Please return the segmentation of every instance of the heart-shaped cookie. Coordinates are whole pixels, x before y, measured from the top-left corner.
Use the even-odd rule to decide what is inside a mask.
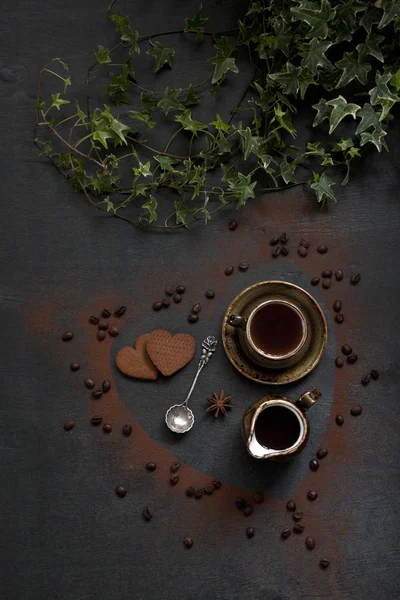
[[[117,366],[121,372],[130,377],[148,380],[155,380],[158,376],[158,371],[152,362],[146,350],[146,344],[151,334],[145,334],[138,337],[135,343],[135,349],[129,346],[122,348],[118,353],[115,360]]]
[[[169,376],[182,368],[193,358],[195,351],[195,340],[190,334],[180,334],[172,335],[168,332],[164,330],[155,330],[149,336],[146,343],[146,349],[153,363],[164,376]]]

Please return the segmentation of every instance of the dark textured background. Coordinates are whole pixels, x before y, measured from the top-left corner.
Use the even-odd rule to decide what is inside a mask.
[[[0,296],[2,356],[1,449],[1,598],[24,600],[91,600],[96,598],[237,599],[392,599],[400,596],[398,552],[399,471],[398,382],[400,347],[398,339],[399,305],[399,124],[388,138],[391,153],[370,153],[347,188],[337,187],[339,203],[321,212],[300,189],[251,201],[233,234],[226,229],[231,209],[207,226],[171,235],[147,233],[98,214],[61,181],[59,174],[39,157],[31,141],[38,71],[47,60],[58,55],[70,65],[76,94],[80,88],[95,44],[112,45],[116,37],[98,0],[68,1],[6,0],[0,26],[0,83],[2,226],[0,245],[2,268]],[[199,344],[206,335],[219,332],[222,315],[233,296],[248,284],[273,277],[288,279],[313,291],[324,307],[330,330],[329,347],[319,367],[305,379],[280,391],[293,397],[314,383],[323,391],[323,398],[310,414],[312,430],[309,446],[297,461],[280,467],[250,460],[243,448],[238,429],[243,410],[269,389],[241,379],[220,349],[202,375],[192,406],[196,414],[196,428],[178,443],[164,428],[161,417],[171,402],[183,398],[195,369],[194,362],[170,381],[146,384],[129,382],[116,372],[112,362],[117,350],[141,333],[160,326],[175,331],[191,331]],[[127,9],[141,33],[176,28],[196,9],[196,2],[146,2],[120,3],[121,12]],[[171,45],[185,49],[183,57],[177,52],[175,69],[149,84],[183,86],[207,73],[204,59],[212,55],[209,41],[202,45],[169,39]],[[98,345],[86,317],[95,310],[125,302],[130,307],[119,338]],[[281,542],[279,533],[290,521],[284,502],[293,495],[305,513],[306,532],[316,537],[315,551],[306,551],[303,535]],[[243,12],[243,3],[203,2],[212,29],[228,29]],[[225,421],[206,418],[204,397],[222,387],[233,396],[233,409]],[[187,285],[184,303],[156,315],[149,309],[168,283]],[[346,279],[324,294],[308,285],[310,278],[326,268],[344,268]],[[113,392],[96,404],[81,384],[87,375],[113,378]],[[225,481],[219,493],[195,502],[184,497],[187,484],[204,485],[213,476]],[[228,80],[229,101],[218,109],[226,119],[251,75],[242,62],[243,74]],[[253,490],[263,490],[267,500],[246,520],[233,505],[236,496],[250,497]],[[291,240],[289,257],[272,263],[267,239],[286,229]],[[333,358],[343,342],[350,341],[361,357],[356,365],[334,372]],[[199,324],[190,327],[185,320],[190,305],[201,298],[207,286],[216,290],[215,301],[205,301]],[[90,427],[88,420],[97,411],[115,426],[110,437]],[[168,467],[175,455],[185,462],[177,488],[168,486]],[[307,463],[322,443],[331,450],[317,473],[310,473]],[[346,322],[340,328],[332,322],[331,305],[337,296],[343,299]],[[376,365],[382,378],[363,389],[358,382],[363,373]],[[225,278],[224,267],[249,259],[250,271]],[[313,248],[305,261],[296,255],[297,240],[307,236]],[[121,437],[120,426],[134,418],[134,434],[128,439]],[[355,289],[348,286],[349,273],[362,271],[362,282]],[[349,407],[359,401],[365,410],[358,420],[349,416]],[[73,343],[61,344],[60,334],[69,327],[76,332]],[[148,504],[156,515],[150,523],[143,522],[140,511]],[[156,460],[160,467],[150,477],[142,467],[149,460]],[[114,487],[120,483],[129,489],[125,500],[115,498]],[[64,432],[61,424],[71,417],[78,423],[71,433]],[[188,552],[181,543],[184,535],[193,535],[195,546]],[[315,253],[317,243],[327,243],[330,251],[323,258]],[[317,567],[322,555],[333,561],[325,573]],[[304,497],[311,487],[320,493],[312,505]],[[333,421],[338,411],[345,415],[345,425],[340,430]],[[72,375],[67,365],[77,359],[83,368]],[[251,541],[243,533],[249,524],[257,530]],[[310,134],[305,118],[302,134]]]

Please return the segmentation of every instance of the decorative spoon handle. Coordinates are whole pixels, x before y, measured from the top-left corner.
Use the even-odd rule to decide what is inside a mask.
[[[217,339],[213,336],[209,336],[202,342],[202,354],[199,363],[198,368],[191,386],[186,398],[182,405],[187,407],[187,405],[202,369],[208,364],[209,360],[215,351],[217,344]]]

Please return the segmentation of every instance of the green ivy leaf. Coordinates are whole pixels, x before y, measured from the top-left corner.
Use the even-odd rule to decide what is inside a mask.
[[[313,38],[320,38],[325,39],[328,34],[328,22],[332,20],[335,15],[336,11],[330,4],[329,0],[322,0],[322,2],[311,2],[303,0],[296,0],[299,1],[299,7],[291,7],[292,19],[294,21],[299,20],[307,23],[311,28],[306,37]]]
[[[139,35],[138,31],[130,29],[129,27],[129,29],[126,33],[121,36],[121,40],[128,43],[130,45],[130,49],[129,53],[132,54],[133,52],[140,53],[140,48],[138,42]]]
[[[361,156],[359,148],[355,147],[351,147],[347,153],[351,158],[358,157],[360,158]]]
[[[382,146],[382,138],[386,135],[386,131],[384,131],[380,118],[380,112],[376,112],[370,104],[366,103],[358,113],[358,116],[362,118],[356,130],[356,135],[362,136],[361,137],[360,145],[362,146],[368,143],[373,143],[380,153]],[[372,128],[374,131],[367,131]]]
[[[149,92],[144,93],[143,91],[140,98],[141,102],[141,107],[142,113],[146,113],[150,115],[151,117],[152,112],[155,107],[159,105],[159,100],[155,98],[153,93]]]
[[[328,41],[328,42],[321,41],[314,37],[310,43],[308,49],[302,54],[304,57],[302,61],[302,65],[310,70],[315,75],[318,71],[318,67],[321,67],[325,69],[329,69],[333,68],[331,63],[325,56],[325,52],[332,46],[332,42]]]
[[[220,131],[226,133],[230,130],[230,125],[222,120],[219,114],[216,115],[216,120],[211,122],[210,124],[214,126],[217,131]]]
[[[367,55],[371,55],[380,61],[384,63],[384,58],[380,48],[379,49],[379,44],[383,42],[385,38],[382,36],[373,33],[368,35],[364,43],[358,44],[356,47],[359,53],[361,62],[365,60]]]
[[[229,190],[234,194],[238,201],[237,207],[244,206],[249,198],[255,198],[254,188],[257,182],[251,182],[251,175],[245,175],[239,172],[235,181],[234,182],[230,181],[228,185],[229,185]]]
[[[184,105],[178,98],[182,91],[181,89],[171,89],[167,87],[164,92],[164,95],[162,99],[158,101],[158,105],[163,111],[165,115],[169,115],[168,114],[170,110],[184,110]]]
[[[335,145],[335,149],[337,149],[343,151],[343,152],[352,147],[353,147],[354,143],[352,139],[350,138],[346,139],[341,139],[339,143],[338,141]]]
[[[131,110],[130,112],[129,110],[129,115],[134,119],[145,123],[148,127],[153,128],[156,124],[156,122],[151,120],[151,118],[149,114]]]
[[[357,112],[362,108],[358,105],[353,103],[348,103],[343,96],[339,95],[336,99],[330,100],[326,104],[333,107],[332,111],[330,115],[330,124],[329,135],[335,130],[338,125],[347,115],[351,115],[355,120]]]
[[[98,45],[98,49],[95,53],[96,58],[99,64],[103,64],[110,63],[111,59],[109,55],[109,50],[101,45]]]
[[[207,61],[216,66],[212,77],[212,84],[220,82],[225,78],[227,72],[231,71],[237,74],[239,71],[235,63],[235,59],[231,57],[226,57],[222,54],[218,54]]]
[[[286,62],[286,72],[269,74],[269,78],[281,85],[284,90],[287,94],[297,95],[299,88],[299,77],[302,71],[301,67],[297,67],[293,66],[290,62]]]
[[[290,45],[293,40],[293,34],[283,19],[279,19],[277,18],[275,23],[274,28],[276,39],[275,44],[275,48],[278,49],[288,58],[290,57]]]
[[[324,173],[320,177],[320,175],[314,172],[314,181],[311,185],[311,187],[315,192],[318,202],[324,205],[328,199],[330,199],[336,202],[336,198],[332,189],[335,184],[335,182]]]
[[[182,198],[174,201],[174,205],[176,221],[176,224],[182,224],[187,227],[189,220],[190,210]]]
[[[45,103],[43,100],[38,100],[34,106],[36,110],[42,110],[44,109],[46,104]]]
[[[372,132],[365,132],[361,134],[360,147],[368,143],[373,143],[376,147],[379,152],[381,152],[383,143],[383,137],[388,133],[382,129],[380,130],[375,130]]]
[[[191,109],[187,109],[182,113],[175,117],[175,121],[179,122],[185,130],[190,131],[196,137],[198,137],[198,131],[206,131],[208,127],[207,125],[198,121],[192,119],[191,113]]]
[[[253,14],[259,14],[265,11],[266,9],[261,3],[257,1],[258,2],[252,2],[246,14],[246,16],[249,16]]]
[[[186,98],[183,102],[186,107],[197,105],[204,96],[204,94],[199,96],[195,96],[194,88],[191,83],[188,88]]]
[[[106,211],[115,213],[115,208],[113,203],[110,199],[108,195],[107,197],[104,198],[103,203],[107,204],[106,205]]]
[[[244,160],[247,160],[252,153],[256,154],[259,152],[260,148],[264,142],[264,138],[257,136],[253,136],[250,127],[248,127],[244,130],[240,128],[239,133],[242,138],[242,144],[243,148]]]
[[[400,98],[392,93],[388,87],[388,83],[392,77],[390,73],[386,73],[382,75],[377,71],[375,79],[376,86],[369,91],[371,105],[379,104],[383,101],[389,101],[396,102],[400,100]]]
[[[378,30],[383,28],[393,21],[394,17],[400,17],[400,0],[383,0],[382,4],[382,8],[384,12],[380,21],[378,25]]]
[[[152,175],[151,167],[150,166],[150,161],[145,162],[147,163],[142,163],[139,159],[138,164],[139,165],[137,168],[133,167],[132,169],[135,176],[136,177],[142,176],[144,177],[148,177]]]
[[[154,73],[158,72],[163,66],[167,64],[171,68],[173,67],[175,51],[174,49],[164,47],[160,42],[156,41],[153,45],[147,52],[147,54],[154,57],[155,61],[152,71]]]
[[[267,59],[270,49],[275,47],[276,41],[276,37],[269,34],[264,33],[259,35],[258,40],[258,44],[256,47],[256,51],[261,59]]]
[[[151,223],[157,220],[157,210],[158,204],[157,200],[154,195],[150,195],[149,200],[145,203],[141,207],[147,211],[148,211],[148,215],[146,218],[148,223]]]
[[[379,22],[381,18],[381,11],[370,3],[368,7],[364,13],[360,21],[360,25],[363,26],[367,33],[371,33],[373,25]]]
[[[274,112],[276,120],[281,127],[287,131],[294,139],[297,133],[295,128],[293,125],[291,117],[289,111],[284,111],[279,103],[274,107]]]
[[[131,26],[131,24],[130,20],[128,16],[124,16],[123,17],[119,10],[115,12],[110,18],[116,25],[116,30],[122,34],[123,35],[128,31]]]
[[[358,24],[356,23],[357,13],[367,10],[368,5],[364,2],[360,2],[357,0],[346,0],[346,2],[339,4],[336,8],[336,16],[335,23],[337,26],[339,33],[335,38],[336,43],[339,43],[343,41],[351,41],[353,33],[358,28]]]
[[[313,127],[317,126],[325,119],[330,119],[330,115],[332,111],[331,107],[328,105],[325,99],[321,98],[318,104],[312,106],[317,112],[317,114],[314,119],[313,126]]]
[[[222,182],[230,183],[234,182],[237,176],[237,162],[229,167],[227,167],[223,164],[221,164],[221,167],[223,174],[222,178]]]
[[[52,101],[50,107],[54,107],[58,109],[56,110],[60,110],[60,106],[65,105],[70,103],[70,101],[65,100],[61,98],[59,93],[55,93],[57,94],[51,95]]]
[[[345,52],[343,58],[335,64],[336,66],[343,71],[336,88],[347,86],[353,79],[357,78],[362,85],[366,85],[368,72],[371,70],[371,65],[360,60],[360,56],[354,52]]]
[[[400,67],[397,72],[392,76],[389,82],[396,90],[398,93],[400,90]]]
[[[175,170],[174,169],[173,165],[177,164],[179,161],[173,157],[161,155],[153,156],[153,157],[160,165],[162,170],[166,172],[172,172]]]
[[[296,159],[289,164],[285,155],[280,164],[280,173],[282,178],[286,184],[290,183],[294,183],[297,181],[295,171],[297,164]]]
[[[198,38],[203,38],[204,28],[209,19],[202,17],[202,11],[203,5],[201,3],[194,17],[185,19],[185,25],[184,32],[196,32]]]
[[[302,71],[300,74],[299,79],[300,93],[301,99],[304,99],[307,90],[310,84],[311,85],[316,85],[315,76],[310,72],[306,69],[302,69]]]

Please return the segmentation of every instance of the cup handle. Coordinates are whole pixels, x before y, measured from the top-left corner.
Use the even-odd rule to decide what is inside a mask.
[[[227,323],[231,326],[236,328],[240,328],[244,330],[246,329],[246,327],[248,319],[242,317],[238,315],[229,315],[227,318]]]
[[[320,391],[316,387],[312,386],[297,399],[296,404],[301,410],[306,411],[310,408],[320,399],[322,395]]]

